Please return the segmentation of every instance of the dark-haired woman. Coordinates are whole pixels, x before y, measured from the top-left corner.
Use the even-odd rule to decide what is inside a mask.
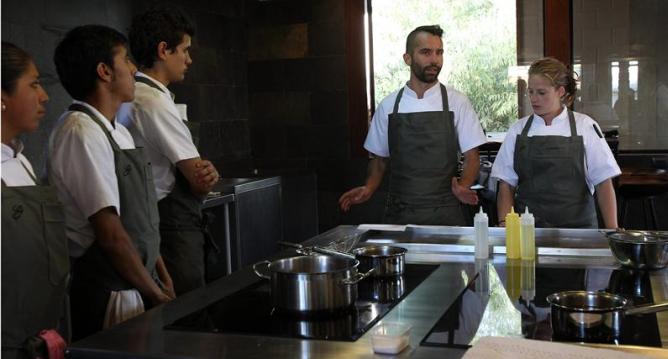
[[[553,58],[544,58],[533,63],[529,70],[528,92],[534,113],[530,116],[521,119],[510,128],[493,166],[491,176],[500,180],[497,207],[501,226],[512,205],[516,211],[523,212],[526,206],[536,216],[536,227],[585,228],[598,228],[598,222],[594,197],[594,190],[605,228],[617,228],[616,199],[611,179],[621,173],[597,123],[587,115],[571,111],[567,108],[573,101],[576,90],[576,83],[572,73],[564,64]]]
[[[49,98],[39,82],[39,74],[30,56],[24,51],[13,44],[2,42],[2,233],[2,358],[32,358],[50,352],[52,357],[61,352],[65,342],[55,329],[61,316],[69,268],[69,260],[63,220],[63,212],[55,192],[48,186],[40,185],[28,160],[21,153],[23,146],[17,138],[19,134],[35,131],[45,113],[44,104]]]

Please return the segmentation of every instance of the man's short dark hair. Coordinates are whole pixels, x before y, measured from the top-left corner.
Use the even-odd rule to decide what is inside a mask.
[[[168,49],[173,50],[182,42],[185,34],[193,37],[195,33],[195,29],[193,24],[185,14],[177,8],[163,5],[152,9],[133,18],[129,33],[130,46],[132,54],[140,69],[153,67],[157,57],[157,47],[160,42],[166,42]]]
[[[406,53],[411,55],[416,46],[415,39],[419,33],[423,33],[423,32],[431,34],[440,38],[442,37],[443,32],[442,28],[438,25],[427,25],[423,26],[420,26],[411,31],[407,37],[406,44]]]
[[[69,31],[55,49],[54,61],[60,81],[67,92],[76,100],[83,100],[94,91],[98,79],[97,70],[98,64],[105,63],[113,68],[113,58],[119,46],[127,47],[127,40],[125,36],[116,30],[102,25],[85,25],[76,27]]]

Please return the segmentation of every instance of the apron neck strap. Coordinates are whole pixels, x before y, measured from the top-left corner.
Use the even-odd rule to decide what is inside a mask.
[[[577,135],[577,134],[574,115],[572,111],[571,110],[567,110],[569,121],[570,129],[571,133],[571,137],[576,137]]]
[[[441,89],[441,93],[443,106],[443,111],[445,112],[449,112],[449,104],[446,87],[442,84],[439,84]]]
[[[449,104],[446,87],[442,84],[439,83],[441,89],[441,93],[443,105],[443,111],[448,113],[449,109]],[[402,87],[399,91],[395,100],[395,101],[392,114],[393,113],[394,114],[398,113],[399,106],[400,100],[402,96],[404,91],[404,87]]]
[[[576,137],[577,135],[576,127],[575,122],[574,115],[572,111],[568,110],[569,125],[570,127],[571,137]],[[533,121],[534,115],[532,114],[527,121],[527,122],[523,128],[521,134],[522,138],[527,136],[530,129]]]
[[[135,81],[138,82],[145,84],[163,93],[165,93],[166,92],[155,83],[149,79],[145,77],[141,76],[135,76]]]
[[[36,178],[31,172],[20,159],[19,161],[26,172],[29,176],[35,183],[37,185],[39,184],[38,180]],[[4,181],[3,182],[4,184]]]
[[[395,101],[393,109],[393,114],[397,114],[401,97],[402,97],[404,91],[404,87],[402,87],[399,91],[395,100]]]
[[[534,116],[532,113],[527,121],[521,133],[522,138],[523,137],[527,137],[529,130],[531,127],[534,117]]]
[[[74,103],[69,106],[68,109],[70,111],[75,111],[84,113],[90,117],[93,121],[99,125],[107,137],[114,151],[120,150],[120,146],[116,142],[111,135],[111,134],[100,118],[95,114],[87,107],[80,104]]]

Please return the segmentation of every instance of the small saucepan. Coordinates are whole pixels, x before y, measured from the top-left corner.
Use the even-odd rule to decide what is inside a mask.
[[[635,307],[628,306],[628,300],[621,296],[604,292],[578,291],[566,291],[552,294],[547,297],[547,301],[551,306],[551,324],[554,340],[572,341],[598,343],[611,343],[620,338],[625,316],[630,315],[653,313],[668,310],[668,302]]]
[[[372,276],[379,277],[386,277],[395,276],[403,274],[405,265],[405,253],[407,252],[406,248],[384,245],[366,245],[352,250],[352,253],[360,263],[359,267],[361,271],[366,271],[376,268]]]

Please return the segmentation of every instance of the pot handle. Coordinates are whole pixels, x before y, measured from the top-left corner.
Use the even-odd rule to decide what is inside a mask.
[[[266,260],[255,263],[252,267],[254,272],[257,276],[262,278],[265,279],[270,279],[270,276],[266,274],[260,272],[257,267],[263,264],[264,264],[267,269],[268,267],[271,262],[267,260]]]
[[[342,284],[347,285],[353,285],[370,276],[375,270],[375,268],[372,268],[372,269],[365,273],[357,273],[353,276],[342,280]]]
[[[315,246],[311,249],[315,252],[323,254],[337,256],[344,257],[349,259],[356,260],[355,256],[351,254],[330,249],[316,246]]]
[[[668,300],[667,302],[663,302],[656,304],[641,306],[635,307],[625,310],[624,314],[627,315],[645,314],[654,313],[662,311],[668,311]]]

